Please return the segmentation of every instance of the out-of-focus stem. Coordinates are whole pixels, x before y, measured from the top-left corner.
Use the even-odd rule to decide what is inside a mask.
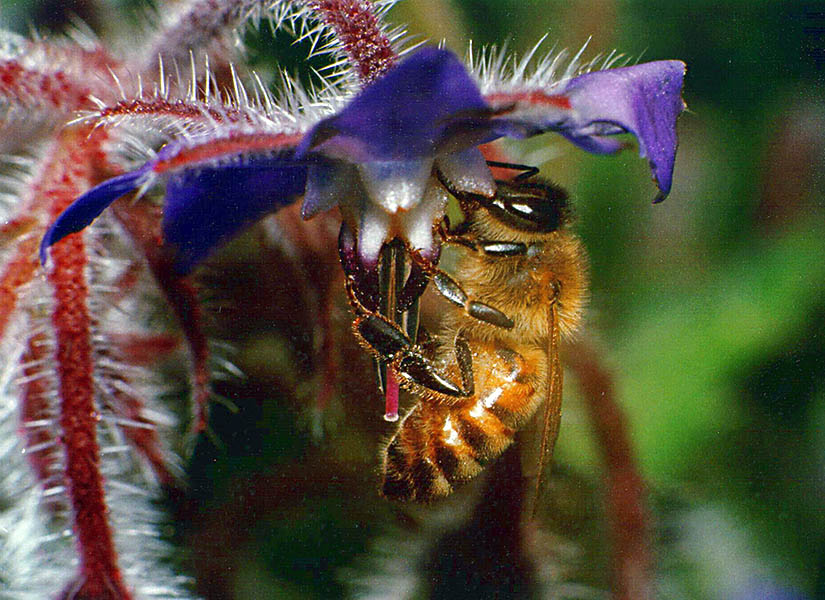
[[[208,363],[210,354],[207,337],[202,325],[202,314],[195,286],[189,279],[181,277],[175,272],[170,252],[162,243],[159,216],[143,205],[120,202],[113,206],[115,216],[141,250],[159,287],[163,292],[182,328],[188,344],[193,366],[195,409],[194,429],[196,433],[202,432],[208,424],[209,384],[210,377]]]
[[[612,375],[602,362],[596,349],[586,341],[580,340],[567,345],[564,354],[567,365],[577,379],[588,409],[591,423],[605,464],[606,508],[613,541],[613,600],[652,600],[651,562],[649,516],[645,501],[646,490],[633,453],[625,416],[615,397]]]

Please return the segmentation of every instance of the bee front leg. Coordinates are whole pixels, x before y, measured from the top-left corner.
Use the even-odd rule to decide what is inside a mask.
[[[456,384],[433,363],[398,325],[377,312],[369,310],[360,303],[353,288],[353,280],[347,279],[346,286],[349,299],[356,313],[356,318],[353,323],[353,329],[356,336],[363,345],[378,358],[387,362],[398,373],[400,382],[418,392],[431,393],[452,399],[472,396],[474,389],[471,354],[468,343],[460,333],[455,338],[455,353],[462,381],[460,385]]]
[[[432,394],[449,399],[465,398],[473,395],[474,389],[471,352],[466,340],[460,333],[455,340],[455,355],[462,382],[458,385],[448,376],[429,358],[422,353],[421,348],[414,344],[401,328],[377,313],[365,313],[356,318],[353,325],[356,335],[368,349],[381,359],[387,361],[397,373],[401,384],[420,394]]]

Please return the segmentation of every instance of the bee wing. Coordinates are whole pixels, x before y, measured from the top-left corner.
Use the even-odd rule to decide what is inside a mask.
[[[560,332],[557,303],[551,304],[551,324],[548,345],[549,368],[547,396],[545,406],[544,423],[539,457],[542,470],[547,461],[551,459],[556,440],[558,436],[561,418],[561,413],[563,378],[563,370],[560,358]]]
[[[552,458],[554,447],[558,436],[561,418],[561,413],[563,378],[563,370],[560,358],[560,329],[557,303],[553,302],[550,307],[550,329],[548,339],[548,381],[547,394],[545,400],[540,443],[538,447],[538,456],[536,457],[533,450],[533,464],[537,463],[535,475],[531,476],[524,473],[529,478],[535,478],[535,485],[532,490],[525,490],[527,494],[526,509],[525,514],[531,516],[535,513],[543,482],[543,474],[545,466]],[[538,429],[538,419],[536,419],[536,429]]]

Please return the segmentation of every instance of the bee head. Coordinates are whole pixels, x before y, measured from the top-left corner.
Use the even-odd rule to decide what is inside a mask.
[[[515,230],[530,233],[551,233],[570,222],[570,211],[567,192],[562,188],[548,181],[534,179],[530,181],[497,181],[497,194],[492,198],[478,198],[479,203],[489,211],[490,215]]]

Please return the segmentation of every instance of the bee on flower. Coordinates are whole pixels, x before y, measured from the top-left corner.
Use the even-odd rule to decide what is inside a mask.
[[[137,169],[105,181],[76,200],[53,224],[41,243],[41,259],[45,261],[48,248],[70,233],[84,229],[118,197],[164,183],[163,242],[179,273],[184,275],[222,243],[264,215],[299,200],[305,220],[338,206],[343,217],[339,248],[353,303],[371,313],[415,313],[417,300],[436,268],[442,243],[437,233],[451,196],[472,195],[490,201],[496,197],[498,185],[479,146],[504,137],[520,139],[555,132],[589,153],[613,154],[626,146],[614,136],[629,133],[637,138],[640,156],[647,158],[657,189],[655,201],[662,201],[670,191],[677,143],[676,120],[685,107],[681,94],[685,64],[672,59],[609,69],[611,61],[581,63],[577,55],[565,65],[564,53],[533,60],[538,47],[517,64],[500,54],[488,53],[464,63],[448,49],[424,46],[398,52],[399,58],[370,71],[357,92],[336,94],[331,85],[322,101],[298,90],[280,104],[263,89],[254,103],[238,83],[233,104],[203,104],[194,92],[176,110],[187,113],[214,115],[212,126],[171,141]],[[391,294],[378,257],[395,239],[412,259],[407,281]],[[386,370],[391,358],[378,352],[379,384],[387,394],[386,417],[393,421],[399,414],[395,372]],[[121,120],[137,109],[125,106],[101,109],[94,118],[107,123],[113,110]],[[405,319],[404,332],[415,343],[418,318]],[[493,323],[508,318],[493,307],[487,311]],[[395,306],[387,310],[387,296]]]

